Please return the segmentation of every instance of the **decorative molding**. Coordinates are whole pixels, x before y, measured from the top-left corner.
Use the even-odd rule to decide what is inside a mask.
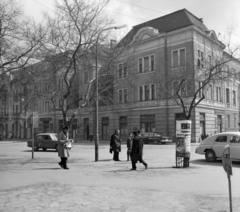
[[[142,28],[135,34],[131,43],[130,44],[136,43],[141,41],[153,38],[159,36],[159,32],[158,29],[157,29],[150,27],[144,27]]]

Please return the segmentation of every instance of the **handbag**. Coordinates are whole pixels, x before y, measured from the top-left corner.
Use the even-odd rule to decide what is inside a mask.
[[[112,154],[112,148],[110,147],[109,149],[109,153]]]

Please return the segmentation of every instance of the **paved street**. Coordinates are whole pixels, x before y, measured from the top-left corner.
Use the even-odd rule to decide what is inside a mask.
[[[126,161],[126,148],[124,143],[120,156],[121,162],[116,162],[112,161],[112,155],[108,153],[109,147],[105,144],[99,146],[99,161],[94,163],[94,145],[89,143],[75,145],[71,152],[71,156],[69,159],[69,170],[63,170],[58,166],[59,159],[56,152],[52,151],[40,151],[34,153],[35,158],[31,160],[31,150],[26,146],[26,142],[0,142],[0,211],[51,211],[72,211],[103,212],[107,211],[120,212],[142,212],[146,211],[151,212],[218,212],[229,211],[228,186],[227,177],[223,169],[220,161],[213,163],[208,163],[204,160],[204,156],[194,154],[196,146],[192,147],[190,168],[180,169],[174,168],[175,164],[175,145],[145,145],[144,152],[144,157],[149,166],[147,171],[142,164],[137,163],[138,171],[130,171],[131,163]],[[240,162],[233,162],[232,188],[233,200],[233,211],[236,212],[240,211]]]

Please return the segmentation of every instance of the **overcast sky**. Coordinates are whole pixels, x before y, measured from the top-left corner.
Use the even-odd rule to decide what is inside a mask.
[[[217,34],[220,33],[222,35],[227,32],[227,29],[233,27],[233,31],[234,41],[240,43],[240,0],[111,0],[105,10],[115,21],[116,25],[127,24],[127,28],[125,30],[129,31],[133,26],[141,23],[173,12],[181,9],[185,8],[199,18],[203,18],[204,24],[210,29],[215,30]],[[26,15],[34,17],[37,20],[41,20],[41,12],[46,11],[53,14],[53,6],[54,0],[18,0],[24,8]]]

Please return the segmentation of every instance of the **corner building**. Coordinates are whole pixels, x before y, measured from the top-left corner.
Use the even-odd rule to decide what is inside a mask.
[[[193,73],[197,70],[206,69],[208,65],[229,55],[224,51],[225,45],[217,39],[215,32],[207,28],[204,24],[202,19],[198,18],[187,10],[183,9],[156,19],[134,26],[130,32],[126,35],[118,45],[126,45],[127,47],[118,59],[114,76],[116,83],[114,83],[114,105],[110,107],[105,106],[99,107],[99,128],[100,140],[108,140],[115,129],[120,129],[122,139],[126,141],[128,133],[140,128],[143,132],[158,132],[167,136],[175,137],[176,121],[184,118],[183,114],[183,110],[164,90],[161,84],[165,85],[168,91],[174,95],[175,83],[178,83],[177,78],[180,72],[184,72]],[[239,61],[234,59],[221,68],[232,73],[237,73],[233,77],[220,82],[216,80],[210,83],[207,89],[206,97],[192,112],[192,138],[191,142],[196,143],[201,141],[201,136],[211,135],[216,132],[229,131],[239,131],[239,78],[240,66]],[[85,139],[89,136],[89,132],[93,132],[94,120],[94,110],[89,108],[84,108],[81,114],[80,121],[80,126],[82,126],[81,137]],[[186,87],[185,98],[186,102],[190,102],[198,86],[196,83],[191,83]],[[196,100],[197,101],[201,96],[201,91]]]

